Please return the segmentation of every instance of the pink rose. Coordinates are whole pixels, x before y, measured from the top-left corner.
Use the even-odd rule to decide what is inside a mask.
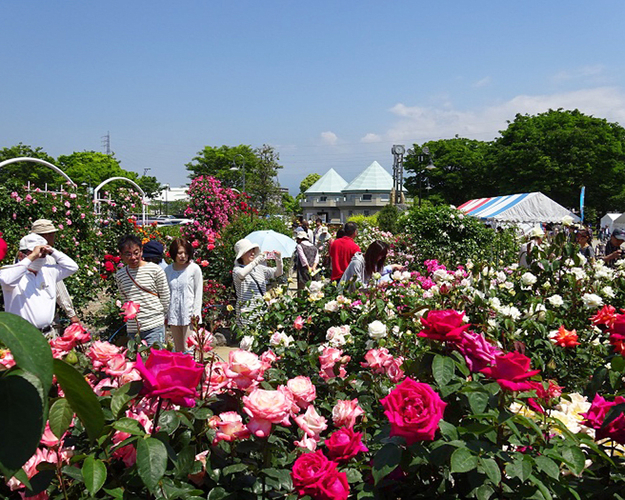
[[[427,314],[427,318],[421,318],[421,321],[425,328],[418,335],[418,336],[441,341],[456,341],[460,340],[462,333],[470,327],[470,324],[464,324],[464,315],[453,310],[430,310]]]
[[[251,417],[248,427],[257,437],[267,437],[271,432],[272,424],[279,423],[286,426],[290,426],[289,416],[293,402],[292,396],[286,387],[281,386],[276,390],[271,390],[255,389],[247,396],[243,396],[244,411]]]
[[[130,301],[128,301],[121,306],[122,311],[121,315],[122,315],[125,322],[129,320],[135,319],[140,309],[140,304]]]
[[[335,469],[323,477],[317,485],[317,490],[315,494],[311,496],[316,500],[347,500],[349,493],[349,486],[345,472],[339,472]]]
[[[88,342],[91,338],[91,336],[87,330],[79,323],[72,323],[64,330],[63,337],[65,338],[74,340],[78,344],[82,344]]]
[[[133,370],[134,368],[134,363],[127,360],[124,354],[119,353],[112,356],[107,362],[106,366],[103,371],[108,375],[114,377],[120,377]]]
[[[218,416],[213,417],[209,425],[217,429],[216,435],[213,442],[213,445],[217,444],[220,440],[231,441],[241,439],[247,439],[251,434],[249,430],[244,424],[241,416],[237,412],[232,411],[220,413]]]
[[[87,353],[87,355],[92,361],[94,368],[99,369],[103,367],[107,364],[109,359],[115,355],[121,352],[121,348],[107,342],[101,341],[94,341]]]
[[[294,418],[297,424],[309,437],[318,439],[321,433],[322,432],[327,429],[327,419],[319,415],[313,406],[309,405],[305,413]]]
[[[205,371],[206,377],[203,388],[204,393],[208,395],[216,394],[229,384],[230,380],[226,374],[226,370],[227,364],[224,362],[213,362],[206,365]]]
[[[294,441],[294,445],[299,448],[314,452],[317,448],[318,441],[312,438],[307,435],[305,433],[301,440],[297,441]]]
[[[140,373],[144,382],[143,393],[151,397],[162,397],[182,406],[191,407],[195,405],[194,399],[197,395],[197,387],[199,383],[204,369],[203,365],[197,363],[187,354],[162,350],[152,349],[145,365],[141,357],[137,355],[136,368]]]
[[[307,408],[316,397],[316,387],[312,383],[309,377],[303,376],[298,376],[287,381],[287,388],[290,390],[294,397],[295,403],[302,409]]]
[[[328,380],[336,376],[335,365],[339,363],[339,371],[338,376],[342,378],[346,377],[347,373],[343,365],[348,363],[351,359],[350,356],[343,356],[343,351],[332,347],[324,348],[323,354],[318,357],[321,365],[319,374],[324,380]]]
[[[294,320],[294,324],[293,325],[296,330],[300,330],[303,328],[304,324],[304,319],[300,316],[299,316]]]
[[[531,384],[526,380],[539,373],[541,370],[533,370],[529,371],[531,362],[529,358],[518,352],[514,351],[506,354],[496,356],[494,365],[480,370],[480,372],[491,378],[495,379],[504,390],[513,391],[525,391],[531,389]]]
[[[617,396],[612,403],[608,401],[598,394],[596,394],[588,411],[581,415],[586,419],[583,424],[596,430],[596,438],[601,439],[608,438],[622,445],[625,444],[625,416],[621,413],[607,425],[603,425],[608,412],[614,406],[625,403],[625,398],[621,396]]]
[[[421,441],[430,441],[434,439],[439,423],[443,416],[444,410],[446,405],[439,396],[428,384],[417,382],[410,378],[407,378],[392,390],[390,394],[380,401],[385,410],[385,414],[389,420],[391,427],[390,436],[399,436],[404,437],[408,445]]]
[[[247,389],[251,386],[255,386],[259,382],[263,380],[264,368],[263,364],[259,357],[254,353],[244,350],[238,349],[229,352],[229,362],[225,371],[226,375],[241,389]]]
[[[477,372],[490,365],[494,364],[497,356],[503,354],[501,350],[496,346],[487,341],[483,334],[472,332],[465,332],[459,341],[454,345],[463,355],[468,366],[471,371]]]
[[[362,443],[362,433],[357,432],[351,427],[343,427],[331,434],[330,438],[325,440],[325,445],[328,449],[328,454],[330,459],[338,461],[347,461],[354,457],[361,452],[369,452],[368,448]]]
[[[358,405],[358,398],[351,400],[338,400],[332,411],[333,424],[337,427],[354,427],[357,418],[364,414],[364,410]]]

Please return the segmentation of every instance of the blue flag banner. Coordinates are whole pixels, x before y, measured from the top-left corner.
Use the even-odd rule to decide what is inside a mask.
[[[584,220],[584,205],[585,191],[585,187],[584,185],[581,189],[580,196],[580,210],[581,222],[585,221]]]

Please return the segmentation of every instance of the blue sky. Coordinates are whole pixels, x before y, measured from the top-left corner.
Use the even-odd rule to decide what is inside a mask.
[[[123,168],[143,173],[145,167],[162,182],[177,186],[187,182],[186,164],[206,145],[271,144],[280,153],[280,182],[296,195],[300,181],[311,172],[323,174],[332,166],[349,182],[375,159],[390,171],[392,144],[411,144],[458,135],[483,140],[493,139],[517,113],[538,113],[553,108],[575,109],[625,125],[624,1],[541,1],[511,2],[490,0],[421,2],[415,1],[177,1],[44,1],[24,0],[1,2],[0,13],[0,148],[22,143],[41,147],[53,156],[87,150],[103,151],[102,137],[110,131],[111,145]]]

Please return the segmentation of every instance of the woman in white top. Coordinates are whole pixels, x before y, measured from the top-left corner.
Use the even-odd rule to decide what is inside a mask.
[[[382,276],[375,282],[378,284],[384,281],[388,281],[391,273],[396,270],[401,270],[402,266],[397,264],[393,264],[386,266],[385,263],[389,249],[389,245],[383,241],[375,240],[368,247],[364,255],[359,252],[354,255],[342,277],[339,283],[340,290],[348,283],[352,281],[349,288],[352,292],[355,288],[355,283],[358,282],[362,284],[362,288],[367,288],[375,273],[379,273]]]
[[[275,269],[264,265],[267,258],[267,252],[259,252],[259,246],[246,239],[238,240],[234,247],[236,254],[233,272],[233,279],[237,298],[236,307],[236,322],[239,327],[243,327],[256,319],[264,304],[263,296],[266,292],[268,280],[282,276],[283,270],[281,252],[273,252],[276,264]]]
[[[200,267],[193,260],[193,247],[188,241],[182,238],[178,238],[173,240],[169,248],[169,254],[173,261],[165,270],[166,275],[170,290],[170,304],[168,316],[168,324],[171,330],[174,342],[174,351],[183,353],[186,349],[186,342],[192,317],[198,317],[198,323],[201,323],[201,319],[203,288],[203,280]]]

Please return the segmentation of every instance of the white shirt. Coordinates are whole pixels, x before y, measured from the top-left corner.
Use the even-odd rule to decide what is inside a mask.
[[[165,270],[165,274],[169,285],[170,293],[170,304],[168,314],[168,321],[169,325],[179,326],[190,325],[192,316],[198,316],[201,324],[203,285],[202,273],[200,267],[194,262],[190,262],[188,266],[182,270],[175,270],[172,263]]]
[[[0,268],[0,281],[4,297],[5,311],[22,317],[38,328],[42,329],[51,325],[54,319],[56,300],[56,283],[61,280],[70,276],[78,270],[78,266],[75,261],[55,248],[51,254],[57,262],[53,265],[45,264],[37,274],[29,271],[28,267],[31,263],[30,259],[25,258],[16,264]]]

